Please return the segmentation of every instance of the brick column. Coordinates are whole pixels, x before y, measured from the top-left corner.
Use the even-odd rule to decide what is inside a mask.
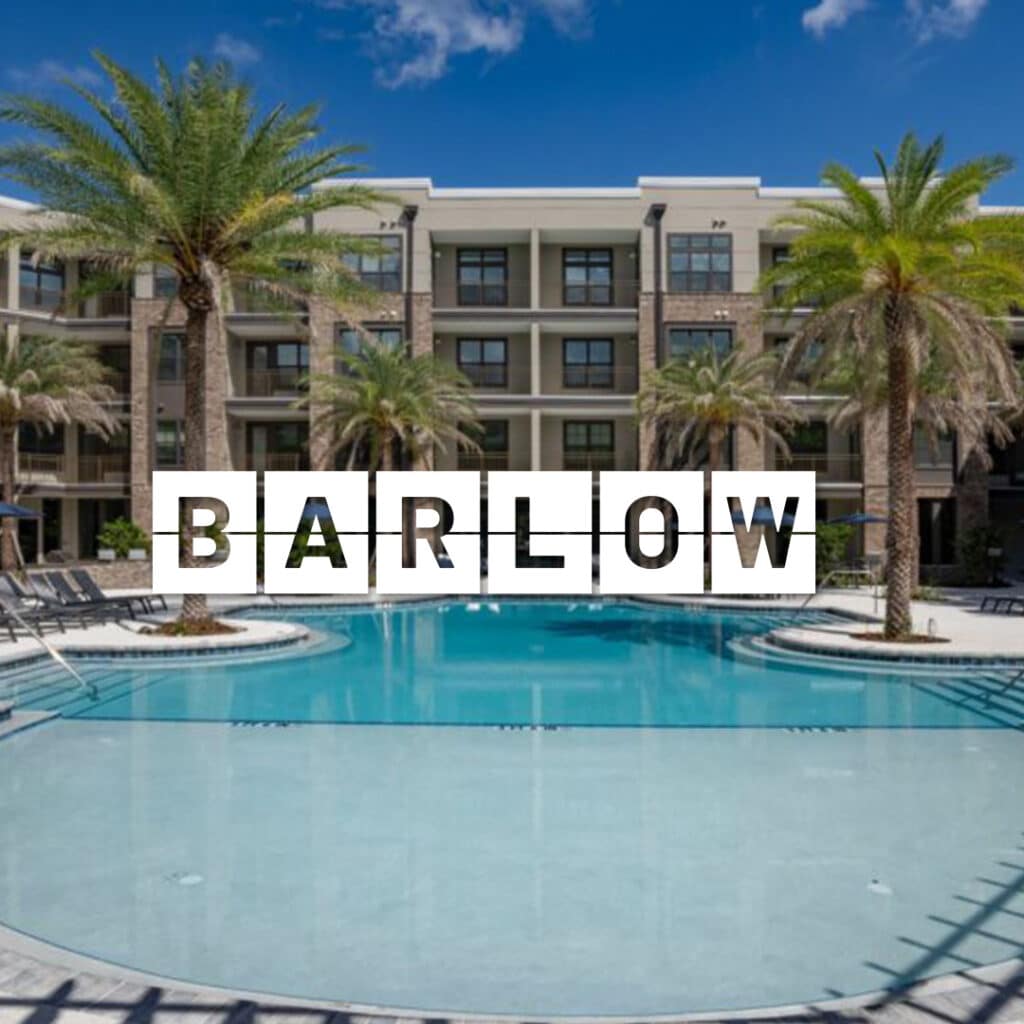
[[[638,384],[642,386],[649,371],[657,367],[657,343],[655,321],[655,303],[653,293],[644,293],[639,296],[638,305],[638,331],[637,338]],[[646,419],[641,419],[638,424],[638,468],[642,470],[652,470],[656,468],[655,447],[655,429]]]
[[[411,296],[412,323],[405,325],[413,356],[433,354],[434,349],[433,324],[433,302],[431,293],[416,293]]]
[[[311,374],[330,374],[334,372],[334,357],[337,314],[333,307],[319,300],[311,299],[309,303],[309,361]],[[309,445],[311,470],[324,471],[333,469],[333,460],[328,452],[331,440],[329,432],[314,429],[313,425],[320,412],[320,407],[312,402],[309,410],[310,426],[310,440]]]
[[[883,411],[865,415],[862,426],[862,444],[864,511],[869,514],[887,518],[889,513],[887,414]],[[864,526],[864,544],[865,554],[885,555],[886,523],[869,523]]]
[[[960,539],[969,531],[986,527],[989,523],[988,471],[985,462],[985,451],[986,439],[962,433],[957,438],[957,482],[955,487],[956,507],[956,533]]]
[[[161,301],[133,299],[131,303],[130,382],[131,405],[130,414],[130,484],[131,516],[147,533],[152,531],[152,508],[151,475],[153,467],[154,431],[154,331],[162,318],[165,303]]]

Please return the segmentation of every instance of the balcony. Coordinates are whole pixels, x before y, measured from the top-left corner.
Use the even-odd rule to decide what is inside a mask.
[[[18,477],[20,481],[34,483],[61,482],[65,481],[65,458],[64,454],[18,452]]]
[[[508,279],[500,282],[461,284],[454,281],[435,282],[433,290],[433,303],[436,308],[449,309],[453,308],[494,309],[510,308],[527,309],[531,307],[531,288],[529,279]]]
[[[782,471],[811,471],[817,473],[817,483],[860,483],[863,477],[862,456],[858,454],[846,453],[835,454],[825,453],[795,453],[787,460],[782,453],[777,451],[775,455],[775,469]]]
[[[570,394],[583,392],[587,393],[596,392],[610,394],[634,394],[638,391],[639,374],[637,365],[622,365],[618,366],[585,364],[562,365],[561,372],[556,381],[542,380],[542,391],[546,394]]]
[[[130,314],[130,294],[126,291],[117,291],[97,293],[80,302],[71,302],[67,291],[63,291],[35,288],[22,285],[19,294],[19,308],[26,311],[47,313],[69,319],[127,319]]]
[[[305,311],[305,304],[297,300],[291,299],[281,295],[271,295],[266,292],[242,287],[234,287],[231,294],[232,306],[230,312],[242,314],[291,314]]]
[[[304,389],[300,387],[300,381],[308,374],[308,370],[291,367],[268,370],[251,370],[247,372],[245,382],[246,388],[245,397],[294,397],[300,394]]]
[[[80,455],[78,461],[78,483],[97,483],[106,484],[127,483],[130,477],[129,459],[127,454]]]
[[[458,462],[457,466],[458,470],[486,472],[490,470],[499,471],[507,471],[509,467],[509,452],[493,452],[475,453],[461,450],[458,454]]]
[[[256,453],[248,452],[245,461],[247,470],[256,471],[295,471],[308,469],[309,460],[307,453],[302,452],[278,453]]]
[[[569,471],[602,471],[615,469],[615,453],[611,451],[591,452],[563,452],[562,461],[562,469]]]

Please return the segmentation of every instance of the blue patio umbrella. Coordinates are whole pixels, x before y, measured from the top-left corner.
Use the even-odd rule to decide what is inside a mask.
[[[883,523],[887,522],[888,518],[864,512],[856,512],[847,515],[827,520],[827,524],[838,524],[857,525]]]
[[[42,513],[25,507],[3,502],[0,502],[0,518],[35,519],[42,518]]]
[[[750,525],[775,526],[775,517],[770,507],[760,505],[755,507],[751,520]],[[743,525],[746,521],[742,510],[737,508],[732,514],[732,522]],[[781,526],[785,528],[794,526],[795,517],[791,514],[783,513]]]

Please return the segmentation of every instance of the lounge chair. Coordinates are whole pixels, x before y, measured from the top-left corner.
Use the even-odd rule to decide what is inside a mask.
[[[22,623],[42,634],[49,625],[64,633],[66,623],[85,625],[85,617],[78,613],[63,608],[46,605],[28,593],[10,573],[2,573],[0,577],[0,628],[5,628],[11,637],[15,639],[15,627],[21,628]]]
[[[82,592],[94,601],[125,600],[131,602],[138,602],[143,612],[149,614],[155,610],[155,602],[159,602],[162,609],[167,610],[166,599],[161,595],[141,595],[126,597],[121,599],[111,598],[104,592],[87,569],[78,568],[70,570],[70,575]]]
[[[124,613],[134,619],[135,611],[131,601],[126,598],[105,598],[101,600],[93,600],[83,593],[74,589],[61,571],[47,571],[39,575],[64,607],[97,615],[105,614],[115,619],[124,617]]]

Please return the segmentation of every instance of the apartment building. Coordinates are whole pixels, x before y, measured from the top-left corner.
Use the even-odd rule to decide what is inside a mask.
[[[262,309],[246,294],[235,295],[227,316],[228,344],[225,366],[210,366],[206,399],[209,468],[262,469],[331,468],[321,439],[310,435],[308,414],[292,408],[305,371],[332,372],[335,347],[357,345],[361,329],[382,344],[432,354],[460,368],[473,383],[484,428],[483,453],[437,452],[436,468],[587,470],[648,468],[653,439],[634,417],[634,398],[645,370],[708,345],[754,352],[784,344],[808,310],[776,316],[754,288],[762,268],[786,259],[791,237],[774,222],[800,196],[828,197],[828,189],[763,187],[758,178],[642,178],[630,188],[435,188],[428,179],[384,179],[368,182],[393,200],[373,212],[339,208],[318,215],[316,227],[377,237],[386,253],[352,259],[352,267],[376,295],[367,308],[342,314],[318,304],[292,313]],[[9,331],[71,336],[90,342],[114,372],[124,430],[108,443],[70,427],[51,436],[22,435],[19,456],[24,502],[44,511],[42,522],[23,526],[22,542],[30,558],[57,548],[85,557],[94,554],[96,529],[108,518],[125,513],[148,528],[151,514],[150,473],[182,464],[183,310],[174,302],[175,280],[165,274],[139,274],[130,290],[91,299],[81,308],[68,309],[62,297],[90,267],[34,265],[28,255],[11,249],[0,262],[0,319]],[[828,402],[797,380],[790,390],[809,418],[793,439],[791,461],[740,433],[730,441],[729,464],[738,469],[799,468],[818,473],[818,518],[833,518],[859,510],[886,514],[886,433],[880,417],[844,433],[827,424]],[[922,565],[938,570],[955,560],[956,529],[988,519],[1005,527],[1009,546],[1024,515],[1024,441],[997,452],[991,472],[980,472],[956,437],[947,437],[935,452],[921,439],[917,472]],[[867,554],[883,550],[884,525],[867,525],[857,542]],[[34,215],[27,204],[0,200],[0,224]],[[1013,322],[1013,338],[1024,355],[1024,319]],[[1024,545],[1018,539],[1010,563],[1024,567]]]

